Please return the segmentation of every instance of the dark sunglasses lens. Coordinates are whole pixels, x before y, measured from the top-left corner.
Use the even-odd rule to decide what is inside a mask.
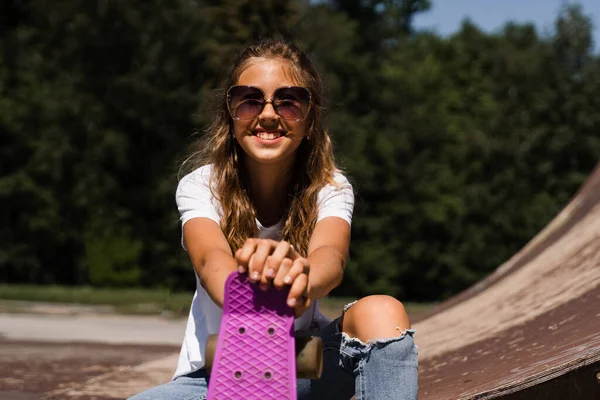
[[[259,115],[264,105],[264,100],[262,92],[258,88],[239,86],[235,86],[230,89],[229,94],[229,107],[234,118],[243,119],[252,119]]]
[[[276,111],[279,116],[285,119],[298,120],[304,119],[308,111],[310,100],[310,94],[307,89],[300,87],[290,87],[288,88],[281,88],[276,91],[273,97],[273,104]]]

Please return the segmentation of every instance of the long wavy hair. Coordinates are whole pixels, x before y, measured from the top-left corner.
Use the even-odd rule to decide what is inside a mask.
[[[317,197],[320,189],[329,183],[335,185],[334,174],[338,169],[335,163],[331,140],[322,123],[324,109],[323,102],[323,85],[308,56],[294,44],[278,39],[266,39],[251,44],[238,56],[226,81],[219,91],[214,119],[197,142],[192,145],[192,153],[181,167],[188,173],[203,165],[212,164],[210,187],[213,195],[218,199],[222,207],[221,228],[233,251],[241,247],[247,238],[257,237],[256,210],[247,192],[247,172],[241,159],[245,154],[233,136],[233,120],[228,112],[226,94],[228,88],[236,84],[242,72],[257,58],[282,60],[289,65],[293,78],[310,90],[312,102],[307,119],[307,135],[297,150],[293,184],[288,196],[289,200],[281,239],[288,241],[303,255],[307,255],[308,243],[316,222],[318,210]]]

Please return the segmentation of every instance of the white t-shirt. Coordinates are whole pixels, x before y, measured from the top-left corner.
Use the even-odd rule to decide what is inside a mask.
[[[194,371],[203,368],[204,364],[205,343],[209,335],[218,333],[223,310],[214,303],[200,283],[196,274],[196,291],[193,298],[187,323],[186,330],[174,378]],[[220,225],[222,210],[220,203],[212,194],[209,188],[209,184],[212,166],[207,164],[182,178],[177,188],[176,197],[177,204],[181,217],[182,226],[191,219],[201,217],[211,219]],[[339,187],[332,185],[327,185],[321,189],[318,195],[318,213],[317,222],[327,217],[339,217],[351,224],[354,203],[353,188],[344,175],[336,173],[333,178]],[[318,302],[313,302],[311,308],[300,317],[295,320],[295,330],[308,330],[312,323],[316,323],[321,327],[330,321],[318,311]],[[283,220],[277,224],[269,227],[264,227],[256,220],[260,238],[279,240],[284,224]]]

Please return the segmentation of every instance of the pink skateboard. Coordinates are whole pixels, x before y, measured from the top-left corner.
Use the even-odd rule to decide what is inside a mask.
[[[298,344],[301,348],[297,349],[294,334],[294,312],[286,303],[288,290],[279,290],[271,287],[266,291],[261,290],[258,285],[250,282],[247,275],[234,272],[226,280],[223,314],[218,337],[211,335],[207,342],[206,359],[206,367],[210,374],[208,400],[263,399],[296,400],[296,353],[301,371],[300,376],[316,378],[320,375],[322,363],[322,344],[319,338],[300,339]]]

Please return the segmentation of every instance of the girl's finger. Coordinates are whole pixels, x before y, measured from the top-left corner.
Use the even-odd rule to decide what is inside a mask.
[[[294,260],[303,256],[297,251],[296,250],[293,245],[290,244],[290,248],[288,253],[288,257]]]
[[[299,275],[304,274],[309,274],[310,266],[307,259],[303,258],[297,258],[293,263],[292,267],[284,278],[284,284],[290,285],[296,280]]]
[[[282,261],[288,254],[290,250],[290,246],[288,242],[284,241],[278,242],[275,248],[267,259],[265,263],[265,267],[262,275],[261,284],[266,285],[274,279],[277,275]]]
[[[241,273],[245,272],[248,268],[248,266],[251,257],[254,253],[258,244],[258,240],[254,239],[247,239],[242,247],[236,251],[235,256],[236,260],[238,263],[238,271]]]
[[[276,276],[273,280],[273,285],[278,288],[282,288],[285,286],[284,279],[289,273],[293,265],[293,261],[289,258],[284,258],[281,262]]]
[[[306,294],[308,287],[308,274],[301,273],[296,277],[291,286],[287,302],[290,307],[294,308],[299,307],[303,307],[307,299]],[[296,267],[295,265],[291,268],[293,269]]]
[[[248,263],[248,271],[250,280],[255,283],[260,281],[264,268],[267,257],[269,256],[272,250],[272,245],[269,241],[265,241],[261,240],[258,243],[254,252],[251,257],[251,259]]]

